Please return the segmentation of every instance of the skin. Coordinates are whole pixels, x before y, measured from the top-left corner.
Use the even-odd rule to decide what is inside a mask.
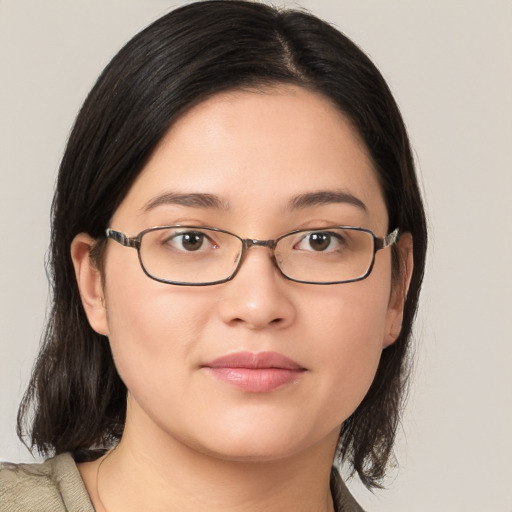
[[[109,338],[117,368],[129,391],[126,428],[119,446],[104,459],[79,466],[96,510],[147,510],[156,511],[275,510],[332,511],[328,477],[341,424],[358,406],[373,380],[383,348],[394,342],[400,330],[403,303],[412,267],[411,237],[405,233],[398,243],[405,269],[399,281],[391,281],[391,249],[378,251],[371,276],[361,282],[324,286],[295,283],[283,278],[273,265],[267,248],[251,248],[239,272],[232,281],[208,287],[179,287],[156,282],[143,274],[135,251],[111,241],[106,245],[104,282],[87,255],[94,242],[85,233],[76,236],[71,249],[83,303],[93,329]],[[214,96],[183,115],[167,133],[112,218],[110,227],[133,236],[149,226],[183,224],[217,226],[246,238],[271,239],[294,229],[346,224],[368,228],[381,237],[388,233],[388,217],[382,192],[366,148],[347,119],[326,98],[298,87],[282,86],[263,92],[235,91]],[[249,393],[212,377],[200,367],[206,361],[242,350],[254,352],[273,351],[284,355],[306,369],[298,379],[267,393]],[[156,197],[166,192],[216,194],[224,207],[214,208],[166,204],[145,208]],[[330,202],[291,209],[288,202],[296,196],[321,191],[342,191],[364,202],[365,209],[348,202]]]

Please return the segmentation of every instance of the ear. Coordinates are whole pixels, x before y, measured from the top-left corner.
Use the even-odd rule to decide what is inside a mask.
[[[393,278],[392,289],[389,302],[386,323],[386,328],[383,345],[384,348],[394,343],[398,337],[401,331],[403,318],[403,310],[409,287],[413,269],[413,244],[412,235],[407,232],[401,235],[399,241],[395,244],[399,254],[399,275]]]
[[[71,256],[75,271],[76,278],[83,306],[90,324],[93,329],[98,333],[107,336],[109,335],[107,312],[105,304],[104,293],[101,273],[91,258],[91,251],[95,244],[95,240],[85,233],[79,233],[73,240],[71,244]]]

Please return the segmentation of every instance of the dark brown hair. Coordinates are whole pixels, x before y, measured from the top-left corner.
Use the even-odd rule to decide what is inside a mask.
[[[254,2],[219,0],[193,3],[165,15],[133,38],[110,62],[89,94],[77,118],[62,161],[52,207],[52,232],[48,268],[52,289],[52,307],[33,375],[18,414],[18,434],[23,437],[28,423],[27,443],[44,455],[70,451],[80,461],[92,450],[114,444],[122,434],[126,411],[126,389],[115,368],[107,340],[91,329],[82,306],[69,253],[72,239],[82,231],[101,241],[110,219],[164,134],[183,112],[212,95],[229,89],[260,88],[288,82],[325,95],[350,119],[367,146],[383,189],[389,213],[389,228],[412,233],[414,244],[414,269],[405,307],[402,330],[397,342],[383,351],[377,374],[367,396],[342,427],[339,448],[343,462],[357,472],[367,487],[379,485],[387,466],[393,446],[409,370],[408,351],[424,267],[427,236],[424,213],[405,127],[394,99],[379,71],[359,48],[332,26],[303,11],[281,10]]]

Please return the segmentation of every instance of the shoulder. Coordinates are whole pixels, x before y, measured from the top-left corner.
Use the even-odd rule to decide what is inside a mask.
[[[331,492],[333,497],[334,507],[336,512],[365,512],[356,501],[349,491],[342,479],[338,471],[335,467],[332,467],[331,472]]]
[[[0,463],[0,512],[25,512],[47,510],[51,510],[55,512],[65,511],[76,512],[95,512],[93,508],[77,467],[71,455],[66,453],[47,460],[39,464],[22,464]]]

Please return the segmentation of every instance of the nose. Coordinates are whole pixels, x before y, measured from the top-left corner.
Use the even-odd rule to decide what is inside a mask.
[[[292,283],[284,278],[275,266],[268,248],[264,247],[252,247],[247,253],[239,271],[232,280],[222,285],[225,289],[222,299],[219,303],[219,314],[224,322],[231,325],[242,325],[252,330],[257,330],[267,328],[284,328],[292,323],[296,313],[291,294]]]

